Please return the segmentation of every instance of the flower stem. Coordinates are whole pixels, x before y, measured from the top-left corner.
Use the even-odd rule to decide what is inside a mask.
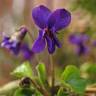
[[[37,90],[41,92],[44,96],[50,96],[50,95],[47,91],[43,86],[38,86],[36,82],[35,81],[31,79],[31,81],[34,86],[34,88],[35,86]]]
[[[33,43],[34,40],[32,35],[30,31],[28,31],[28,33]],[[36,56],[35,58],[38,64],[39,61],[39,58]]]
[[[53,56],[51,55],[50,54],[50,58],[51,70],[51,84],[53,90],[55,83],[55,68],[53,60]],[[52,95],[53,96],[54,96],[53,93],[54,94],[52,90]]]

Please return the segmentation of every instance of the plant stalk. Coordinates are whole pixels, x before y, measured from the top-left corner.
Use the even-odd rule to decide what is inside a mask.
[[[28,33],[33,43],[34,40],[32,35],[30,31],[28,31]],[[39,60],[37,56],[36,55],[35,58],[38,64]]]
[[[47,91],[43,86],[38,86],[36,82],[35,81],[31,79],[31,81],[34,87],[39,91],[45,96],[50,96],[50,95]]]
[[[54,90],[55,80],[55,66],[53,61],[53,57],[54,56],[50,55],[50,59],[51,69],[51,82],[52,90],[53,90]],[[53,96],[54,96],[54,92],[52,91],[52,95]]]

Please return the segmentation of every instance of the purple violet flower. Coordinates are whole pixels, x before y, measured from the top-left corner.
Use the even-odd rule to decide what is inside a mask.
[[[89,52],[89,49],[87,45],[86,46],[86,42],[88,42],[89,38],[86,34],[78,34],[80,35],[76,34],[71,34],[73,35],[70,35],[69,39],[70,43],[71,43],[77,46],[77,47],[76,51],[78,55],[80,55],[85,54]]]
[[[20,50],[22,55],[25,61],[26,60],[30,60],[34,55],[34,54],[31,50],[30,48],[29,50],[29,47],[27,43],[23,43],[25,44],[22,44],[20,49],[22,50]]]
[[[57,46],[59,49],[61,46],[61,45],[57,37],[56,38],[56,33],[62,29],[68,26],[71,20],[71,14],[65,9],[58,9],[52,12],[46,7],[42,5],[39,6],[33,9],[32,13],[33,19],[35,23],[39,28],[39,35],[37,39],[34,43],[32,49],[33,52],[38,53],[44,50],[47,43],[48,50],[51,55],[55,50],[55,46]]]
[[[3,47],[7,49],[12,50],[10,51],[16,55],[19,53],[20,49],[21,43],[25,36],[27,31],[27,28],[25,27],[21,27],[18,31],[20,32],[16,32],[10,37],[5,36],[1,44],[1,47]]]

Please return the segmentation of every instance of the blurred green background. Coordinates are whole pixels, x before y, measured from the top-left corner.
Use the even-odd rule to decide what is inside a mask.
[[[54,55],[54,63],[56,64],[56,68],[60,68],[61,69],[57,70],[59,77],[60,72],[65,68],[63,67],[69,64],[72,64],[77,66],[81,68],[81,73],[84,75],[81,75],[90,78],[91,75],[92,82],[96,82],[96,78],[94,77],[96,72],[95,69],[96,71],[96,47],[93,47],[92,45],[92,41],[96,40],[96,0],[0,0],[0,42],[1,42],[4,35],[8,35],[9,36],[13,33],[15,32],[16,28],[20,27],[22,25],[26,25],[31,33],[33,37],[34,38],[29,38],[31,37],[27,34],[26,39],[25,37],[26,42],[28,42],[31,48],[33,42],[37,36],[38,32],[38,28],[35,25],[31,17],[32,9],[33,8],[38,5],[46,5],[49,9],[54,10],[58,8],[64,8],[68,9],[71,13],[72,17],[71,24],[65,29],[60,32],[59,37],[60,40],[62,44],[63,45],[61,49],[57,49]],[[2,85],[14,79],[10,74],[11,71],[13,71],[13,69],[24,61],[21,55],[19,56],[15,56],[12,54],[7,50],[0,47],[0,85]],[[75,32],[79,33],[81,32],[86,33],[89,37],[90,35],[90,40],[88,41],[88,45],[90,48],[91,49],[89,53],[85,55],[79,56],[75,53],[75,48],[68,40],[69,35]],[[44,52],[38,55],[37,53],[37,55],[40,61],[45,63],[48,71],[49,70],[50,70],[49,63],[49,56],[47,50],[44,51]],[[29,62],[33,63],[32,64],[32,65],[34,69],[36,64],[37,65],[36,59],[35,58]],[[88,71],[90,67],[89,64],[92,64],[91,68],[92,70],[90,71]],[[85,71],[87,70],[88,72],[86,73]],[[49,71],[48,72],[50,75],[50,71]],[[84,63],[84,67],[83,65]],[[92,67],[93,65],[93,69]]]

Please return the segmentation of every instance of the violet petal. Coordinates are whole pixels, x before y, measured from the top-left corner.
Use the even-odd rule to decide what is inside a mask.
[[[55,34],[53,32],[54,40],[54,41],[58,48],[61,48],[61,44]]]
[[[24,59],[29,60],[32,58],[33,54],[33,53],[29,48],[27,44],[22,44],[21,49],[22,50],[20,50],[24,58]]]
[[[53,41],[50,37],[46,36],[47,44],[48,50],[50,54],[54,53],[55,49],[55,44],[54,39]]]
[[[44,29],[46,26],[48,17],[51,12],[48,8],[42,5],[41,5],[37,7],[32,10],[32,13],[33,19],[37,26],[41,28],[42,29]]]
[[[56,32],[68,26],[71,21],[71,14],[65,9],[58,9],[56,10],[49,16],[48,21],[48,27],[54,32]]]
[[[39,30],[39,35],[37,39],[37,41],[36,39],[33,45],[32,50],[34,53],[38,53],[44,50],[46,43],[44,37],[43,39],[43,34],[44,34],[42,30],[40,32]]]

